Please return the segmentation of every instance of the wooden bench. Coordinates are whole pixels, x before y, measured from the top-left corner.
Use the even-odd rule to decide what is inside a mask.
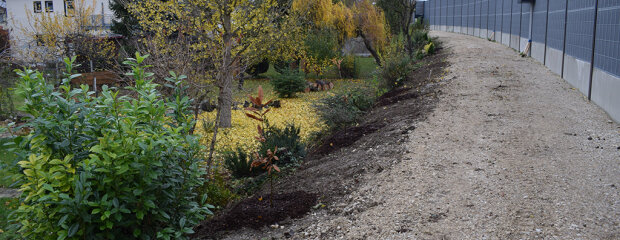
[[[94,90],[94,78],[96,77],[97,90],[100,90],[102,85],[115,86],[122,80],[116,73],[108,71],[101,71],[103,72],[82,73],[80,77],[75,78],[71,80],[71,85],[83,85],[81,84],[89,85]]]

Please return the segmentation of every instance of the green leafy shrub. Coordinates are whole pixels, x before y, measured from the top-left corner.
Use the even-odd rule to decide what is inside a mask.
[[[278,159],[279,164],[284,166],[293,163],[298,163],[306,154],[305,144],[303,144],[300,134],[300,128],[295,126],[294,124],[290,124],[283,128],[278,128],[271,126],[266,129],[264,136],[265,141],[261,142],[259,153],[265,155],[268,149],[272,150],[278,148]]]
[[[346,78],[357,78],[358,76],[356,69],[355,61],[355,57],[353,56],[348,55],[348,56],[343,57],[342,61],[340,64],[340,69],[341,77]]]
[[[335,58],[339,57],[339,53],[338,35],[336,31],[329,28],[316,28],[318,29],[311,30],[304,40],[304,44],[309,58],[315,61],[321,65],[320,63],[328,62]]]
[[[136,58],[123,62],[131,67],[131,72],[127,74],[135,79],[135,86],[127,88],[135,97],[120,96],[118,91],[113,91],[104,86],[99,97],[94,97],[85,85],[73,90],[68,82],[79,75],[71,75],[74,59],[64,59],[67,67],[65,77],[57,92],[52,85],[47,84],[41,73],[30,70],[18,71],[21,80],[18,85],[18,92],[26,100],[23,109],[33,117],[26,125],[33,129],[20,150],[28,156],[18,163],[23,168],[22,203],[16,211],[16,220],[20,225],[20,233],[27,239],[105,239],[128,238],[146,239],[163,238],[184,239],[207,214],[211,214],[209,205],[204,204],[206,196],[199,196],[196,192],[203,182],[201,176],[205,173],[199,165],[203,161],[198,137],[189,134],[194,122],[190,99],[182,94],[187,88],[183,82],[184,76],[176,76],[172,71],[167,86],[173,88],[171,98],[164,98],[157,90],[158,85],[152,82],[152,73],[146,72],[142,63],[146,57],[136,53]]]
[[[383,65],[379,71],[379,77],[382,81],[384,87],[391,89],[400,86],[408,77],[415,68],[411,59],[407,55],[403,54],[397,54],[397,55],[386,58]]]
[[[207,180],[201,188],[200,192],[205,194],[208,196],[207,203],[221,209],[228,205],[229,203],[238,198],[238,196],[233,192],[231,187],[228,182],[220,172],[216,171],[211,176],[208,182]]]
[[[418,50],[423,48],[428,43],[430,39],[428,35],[428,31],[424,29],[414,29],[411,35],[414,50]]]
[[[371,90],[362,88],[354,88],[322,99],[316,104],[314,106],[317,111],[320,118],[332,129],[338,129],[355,123],[360,116],[366,111],[372,108],[375,98]]]
[[[274,89],[278,94],[279,96],[284,98],[289,97],[294,97],[297,92],[303,92],[306,87],[306,83],[303,72],[301,72],[288,69],[283,69],[281,74],[272,77],[270,82]]]
[[[242,148],[238,148],[234,151],[227,151],[223,153],[224,163],[225,166],[230,172],[233,177],[238,178],[251,177],[256,176],[264,172],[259,169],[251,169],[251,160],[246,152]]]

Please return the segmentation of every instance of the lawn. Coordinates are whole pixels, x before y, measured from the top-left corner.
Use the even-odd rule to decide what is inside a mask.
[[[12,235],[11,233],[7,233],[7,229],[9,226],[8,220],[8,216],[10,212],[16,209],[18,205],[18,199],[14,198],[0,198],[0,240],[3,239],[15,239],[16,236]]]
[[[8,151],[9,146],[4,145],[12,140],[9,138],[0,138],[0,152],[4,153],[0,155],[0,187],[8,187],[13,184],[13,180],[11,179],[11,175],[15,174],[14,169],[15,171],[15,160],[16,156]]]
[[[237,90],[234,97],[238,109],[232,111],[232,121],[233,127],[219,132],[216,147],[218,151],[230,150],[239,147],[243,149],[247,152],[250,152],[258,146],[258,142],[254,139],[257,135],[256,127],[258,122],[245,116],[242,104],[247,100],[249,95],[257,96],[257,89],[259,85],[263,87],[266,99],[278,99],[281,101],[281,108],[273,108],[267,115],[267,119],[272,126],[283,127],[287,124],[293,123],[301,128],[301,135],[304,141],[308,141],[314,133],[324,130],[326,126],[318,117],[312,105],[318,100],[331,94],[356,86],[368,86],[371,80],[349,79],[331,80],[334,84],[334,89],[327,91],[304,93],[298,93],[296,98],[279,99],[267,80],[266,79],[246,80],[243,90]],[[198,133],[203,136],[203,144],[208,145],[212,136],[212,131],[206,130],[202,127],[202,119],[213,122],[216,115],[216,111],[202,114],[199,118],[197,129]]]

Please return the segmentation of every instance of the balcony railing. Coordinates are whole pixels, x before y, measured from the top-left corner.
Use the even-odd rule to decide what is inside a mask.
[[[96,14],[90,16],[90,24],[86,26],[87,31],[88,30],[109,30],[111,27],[114,16],[110,14]]]

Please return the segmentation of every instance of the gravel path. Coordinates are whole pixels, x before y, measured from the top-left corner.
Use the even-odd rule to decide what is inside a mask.
[[[434,113],[412,133],[409,159],[376,177],[378,183],[360,189],[361,194],[373,199],[378,199],[381,204],[364,212],[349,228],[345,236],[368,238],[495,239],[620,239],[620,129],[603,111],[588,101],[567,83],[532,59],[518,57],[514,51],[502,45],[463,35],[440,32],[434,32],[454,54],[447,60],[452,64],[445,79],[451,79]]]
[[[436,110],[411,133],[405,160],[382,172],[368,176],[364,184],[346,197],[342,204],[327,205],[327,210],[316,210],[305,218],[257,235],[239,232],[230,238],[245,236],[305,239],[586,239],[620,239],[620,126],[612,122],[606,114],[560,78],[532,59],[519,57],[516,52],[500,44],[469,36],[442,32],[433,32],[453,54],[447,59],[451,64],[442,81],[445,86]]]

